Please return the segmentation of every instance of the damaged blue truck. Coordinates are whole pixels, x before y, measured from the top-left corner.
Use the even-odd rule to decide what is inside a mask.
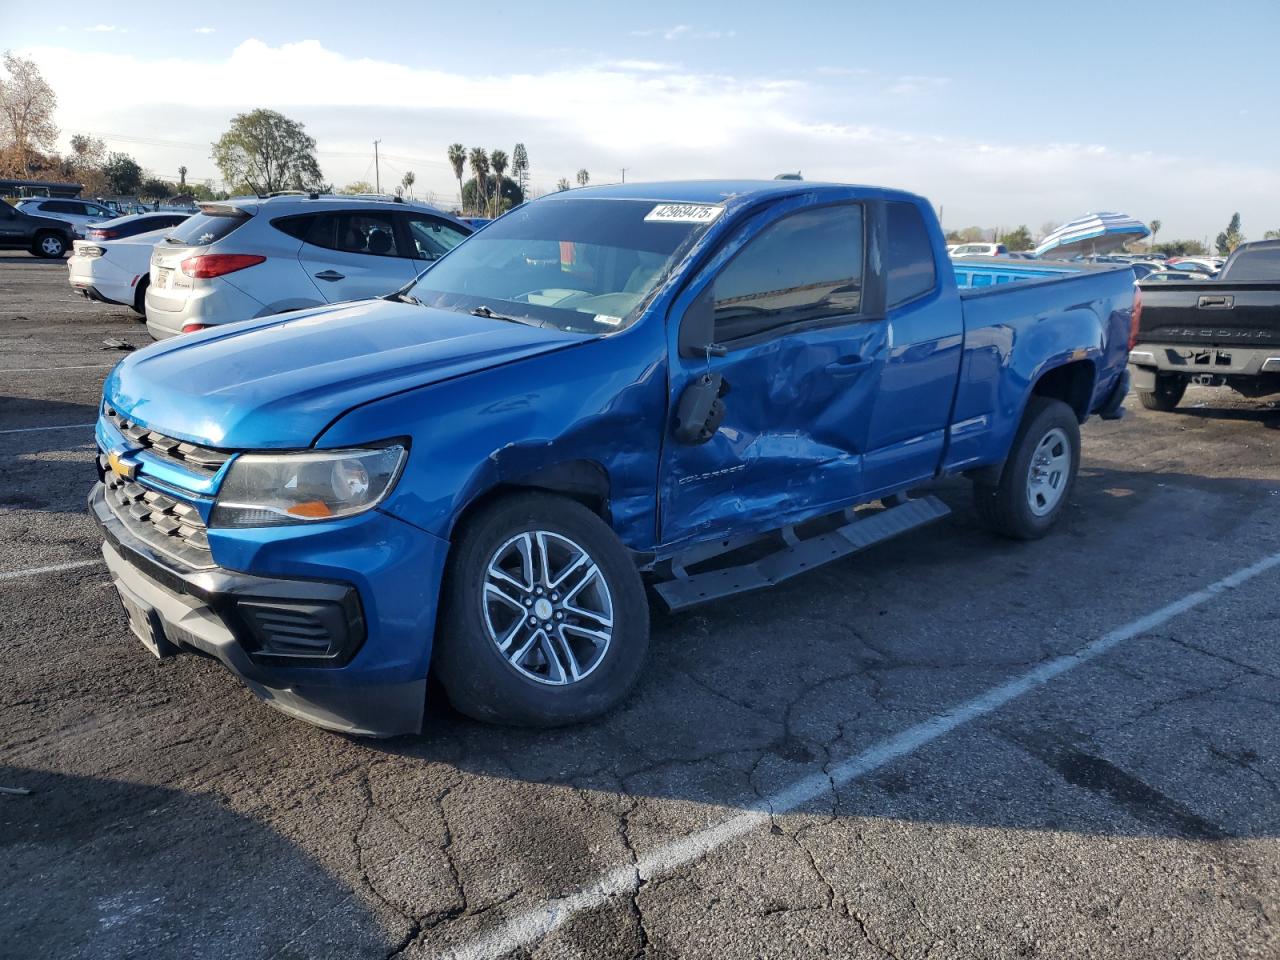
[[[842,185],[782,181],[643,184],[577,189],[530,202],[486,226],[393,296],[246,321],[155,344],[124,359],[107,378],[96,432],[99,480],[89,496],[105,559],[134,633],[159,657],[193,651],[219,660],[272,706],[330,729],[382,737],[420,730],[431,672],[457,709],[488,722],[549,726],[594,717],[624,699],[644,670],[651,598],[676,609],[771,584],[944,516],[945,504],[910,492],[942,476],[969,476],[978,513],[995,531],[1024,540],[1044,535],[1065,509],[1080,458],[1079,426],[1091,415],[1118,418],[1128,385],[1127,354],[1139,310],[1131,270],[998,268],[986,275],[970,261],[961,290],[930,204],[906,192]],[[214,206],[197,216],[246,215]]]

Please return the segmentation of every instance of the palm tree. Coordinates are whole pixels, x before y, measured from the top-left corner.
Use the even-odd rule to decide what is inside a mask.
[[[463,172],[467,157],[465,146],[460,143],[456,143],[449,146],[447,152],[448,159],[453,169],[459,188],[459,208],[461,209],[463,203],[462,194],[462,188]]]
[[[496,149],[491,152],[489,159],[490,165],[495,176],[496,184],[492,203],[493,211],[491,215],[496,216],[501,214],[503,176],[508,164],[508,158],[506,153],[500,149]]]
[[[589,172],[584,168],[577,171],[576,178],[577,182],[580,187],[584,187],[589,183],[590,177]]]
[[[416,178],[413,171],[407,171],[402,178],[402,184],[405,190],[412,198],[412,188]]]
[[[1162,227],[1162,222],[1158,219],[1154,219],[1150,222],[1151,238],[1149,246],[1149,250],[1154,250],[1157,235]]]
[[[476,183],[478,206],[477,213],[483,214],[487,206],[487,179],[490,167],[489,158],[484,148],[475,147],[468,152],[468,160]]]

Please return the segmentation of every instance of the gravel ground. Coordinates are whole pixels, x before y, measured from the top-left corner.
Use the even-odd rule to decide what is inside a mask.
[[[1280,406],[1192,388],[1179,411],[1086,425],[1083,474],[1058,532],[1033,545],[999,541],[977,528],[963,482],[942,483],[935,492],[955,509],[948,521],[777,587],[673,616],[655,613],[652,666],[634,699],[601,722],[547,733],[481,727],[433,704],[425,735],[380,742],[344,738],[291,720],[262,704],[216,663],[188,656],[158,663],[130,636],[97,556],[98,542],[82,505],[92,478],[92,419],[103,376],[120,354],[103,340],[149,341],[130,310],[82,301],[66,284],[65,265],[0,254],[0,786],[28,788],[30,795],[0,795],[0,957],[307,958],[498,956],[549,958],[926,957],[1280,957],[1280,565],[1139,624],[1138,620],[1280,551]]]

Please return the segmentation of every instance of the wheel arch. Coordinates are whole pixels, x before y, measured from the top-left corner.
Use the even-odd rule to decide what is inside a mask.
[[[1079,422],[1083,423],[1088,417],[1097,379],[1097,365],[1093,359],[1086,358],[1071,361],[1042,370],[1032,386],[1028,399],[1028,405],[1032,396],[1059,400],[1067,404],[1075,413]],[[1027,405],[1024,404],[1023,414],[1025,418]]]
[[[450,528],[450,537],[479,511],[500,499],[521,493],[542,492],[563,496],[581,503],[612,527],[610,478],[604,466],[597,461],[589,459],[570,459],[544,465],[522,474],[499,478],[483,489],[476,492],[456,514]]]

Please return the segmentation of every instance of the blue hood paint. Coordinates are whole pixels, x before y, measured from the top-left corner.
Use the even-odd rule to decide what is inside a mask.
[[[177,438],[211,446],[237,449],[298,448],[310,446],[329,422],[355,406],[397,393],[587,341],[592,337],[396,302],[372,300],[240,323],[159,343],[130,355],[115,368],[105,384],[106,399],[131,419]]]

